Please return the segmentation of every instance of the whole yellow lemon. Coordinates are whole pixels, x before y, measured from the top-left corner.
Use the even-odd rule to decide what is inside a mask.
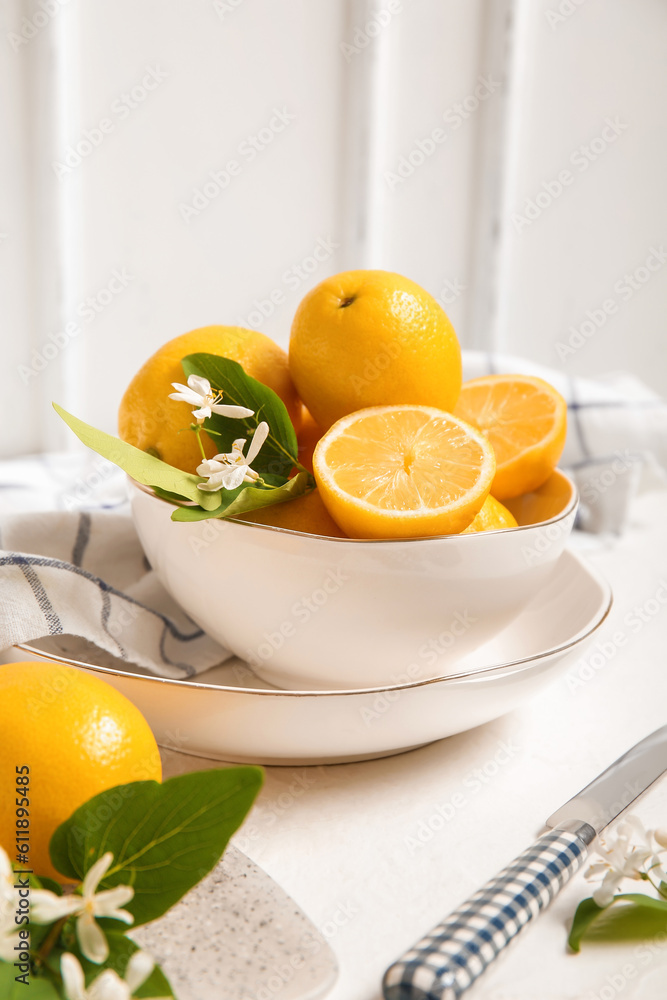
[[[17,836],[27,837],[29,864],[35,873],[62,881],[63,877],[52,866],[49,854],[49,841],[55,829],[89,798],[114,786],[140,780],[161,780],[161,761],[154,737],[144,717],[128,699],[105,681],[70,666],[48,662],[20,662],[0,665],[0,789],[0,844],[13,860],[16,854]]]
[[[517,522],[513,514],[495,498],[489,494],[480,510],[474,519],[462,533],[472,533],[518,527]]]
[[[303,406],[301,425],[298,435],[298,460],[308,471],[313,472],[313,454],[316,444],[323,435],[323,431],[315,422],[307,409]]]
[[[273,389],[283,401],[297,430],[301,419],[301,405],[289,373],[287,354],[273,340],[259,332],[232,326],[210,326],[191,331],[169,341],[148,359],[131,381],[121,401],[118,419],[120,438],[136,447],[154,454],[167,463],[192,474],[202,459],[195,434],[188,429],[193,422],[192,407],[187,403],[169,399],[173,382],[185,383],[181,361],[185,356],[195,353],[209,353],[232,359],[241,364],[247,374]],[[208,458],[213,457],[219,450],[214,440],[202,431],[202,441]]]
[[[456,334],[446,314],[436,300],[420,286],[401,275],[379,270],[358,270],[341,273],[325,280],[306,295],[298,307],[292,326],[289,353],[289,368],[296,388],[316,423],[324,430],[349,413],[376,405],[407,404],[426,405],[450,412],[456,404],[461,386],[461,354]]]
[[[279,503],[240,515],[236,519],[241,521],[272,526],[306,533],[340,538],[347,537],[330,515],[323,503],[319,490],[316,489],[310,493],[292,500]]]

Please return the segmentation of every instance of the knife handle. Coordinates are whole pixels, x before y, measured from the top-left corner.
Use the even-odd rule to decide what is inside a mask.
[[[546,906],[584,862],[596,833],[589,824],[572,821],[546,833],[501,872],[420,941],[386,972],[383,982],[385,1000],[457,1000],[530,920]]]

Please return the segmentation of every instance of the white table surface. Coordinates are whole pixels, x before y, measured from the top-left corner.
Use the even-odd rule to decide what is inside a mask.
[[[381,977],[389,964],[536,838],[546,817],[638,740],[667,722],[667,489],[644,495],[635,501],[629,526],[620,538],[577,536],[572,542],[612,584],[615,606],[590,645],[570,665],[566,673],[520,710],[480,728],[398,756],[368,762],[331,766],[266,768],[266,782],[256,806],[234,842],[284,888],[320,928],[336,954],[341,973],[327,1000],[381,1000]],[[577,957],[566,952],[567,929],[577,903],[591,892],[581,871],[550,907],[466,994],[472,1000],[663,1000],[667,995],[667,933],[653,944],[585,945]],[[647,826],[667,826],[667,777],[632,808]],[[197,768],[196,759],[176,755],[176,771]],[[603,660],[597,645],[610,652],[620,632],[623,645]],[[282,1000],[273,988],[270,1000]],[[639,887],[626,882],[626,892]]]
[[[523,709],[480,728],[392,758],[336,766],[267,768],[265,787],[256,808],[234,841],[292,895],[329,939],[340,963],[340,977],[328,1000],[379,1000],[381,976],[389,963],[538,836],[545,818],[630,746],[667,721],[667,490],[644,495],[635,502],[630,526],[620,539],[585,540],[586,555],[614,587],[614,607],[583,659],[620,631],[628,638],[623,647],[576,687],[567,681],[579,662]],[[636,942],[626,945],[585,945],[579,956],[566,954],[567,925],[579,900],[591,892],[580,872],[554,904],[467,994],[471,1000],[530,1000],[662,1000],[667,994],[667,939],[649,949]],[[667,825],[667,779],[657,785],[633,809],[648,826]],[[455,810],[451,819],[441,820],[436,810],[449,804],[457,792],[466,798]],[[641,620],[635,612],[658,594],[665,603]],[[493,759],[503,744],[508,749],[500,766]]]

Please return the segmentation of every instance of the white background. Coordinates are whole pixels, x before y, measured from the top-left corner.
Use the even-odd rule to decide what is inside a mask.
[[[165,340],[202,324],[229,323],[257,326],[286,345],[292,316],[303,293],[328,274],[359,265],[403,271],[443,300],[464,345],[512,351],[578,374],[629,368],[660,392],[667,389],[663,344],[667,266],[661,266],[630,294],[624,281],[667,236],[665,100],[667,8],[663,0],[395,0],[169,0],[2,0],[0,7],[0,165],[0,272],[2,312],[1,452],[7,455],[70,445],[49,406],[54,398],[95,424],[113,430],[118,400],[135,369]],[[241,170],[196,216],[184,221],[181,208],[232,158]],[[294,117],[252,160],[238,148],[272,121],[276,108]],[[113,127],[77,166],[54,168],[105,117]],[[132,109],[116,110],[151,68],[164,77]],[[586,320],[588,310],[604,322],[570,354],[559,349]],[[310,274],[294,275],[319,241],[338,244]],[[595,145],[587,162],[578,150],[602,135],[607,118],[617,123],[614,141]],[[394,12],[373,39],[365,27],[390,7]],[[115,270],[126,275],[126,285],[111,297],[105,292]],[[490,80],[493,93],[474,107],[479,78]],[[573,177],[560,194],[552,182],[563,169]],[[538,199],[536,217],[524,223],[527,201]],[[99,311],[80,316],[90,295]],[[455,107],[465,101],[472,110],[464,121]],[[437,145],[428,138],[435,128],[447,137]],[[616,311],[603,315],[607,299]]]

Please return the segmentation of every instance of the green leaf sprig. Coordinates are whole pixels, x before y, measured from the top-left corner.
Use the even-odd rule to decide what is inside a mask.
[[[250,809],[263,782],[263,769],[247,766],[207,770],[178,776],[163,782],[141,781],[115,787],[90,798],[56,829],[49,844],[52,865],[66,878],[79,883],[66,895],[54,881],[30,874],[31,912],[28,973],[18,983],[17,970],[7,952],[0,961],[0,997],[10,1000],[23,997],[26,980],[31,989],[30,996],[40,1000],[69,1000],[63,960],[80,968],[87,988],[105,974],[123,979],[141,950],[126,934],[134,928],[162,916],[217,865],[232,834],[239,828]],[[94,918],[108,953],[103,961],[91,961],[76,923],[82,916],[71,910],[79,895],[86,892],[80,881],[106,856],[107,869],[94,890],[93,903],[100,892],[102,902],[110,889],[132,897],[126,905],[131,925],[99,914]],[[165,974],[143,954],[138,956],[149,966],[131,995],[138,997],[175,997]],[[50,916],[41,920],[39,908]]]
[[[660,857],[667,852],[667,832],[660,830],[645,830],[638,817],[630,816],[621,822],[610,838],[610,844],[602,843],[598,850],[601,860],[586,871],[586,877],[594,879],[604,875],[602,884],[592,897],[584,899],[577,907],[569,933],[568,946],[572,952],[579,953],[584,937],[602,941],[616,941],[649,938],[667,930],[667,885]],[[617,893],[618,886],[627,878],[650,884],[657,895],[653,896],[643,893]]]
[[[175,505],[171,518],[176,521],[198,521],[210,518],[229,518],[301,496],[315,489],[314,477],[298,462],[298,445],[295,431],[283,402],[273,390],[245,373],[241,365],[230,359],[199,352],[184,358],[182,364],[186,378],[194,374],[208,380],[214,392],[219,393],[227,404],[243,406],[254,411],[252,417],[232,418],[215,413],[203,423],[204,430],[213,438],[221,454],[230,454],[234,441],[244,437],[250,439],[260,423],[265,422],[270,426],[268,436],[253,463],[253,468],[259,475],[257,482],[212,492],[199,489],[199,485],[207,481],[204,477],[175,468],[153,455],[87,424],[54,403],[54,409],[84,444],[118,466],[137,482],[152,489],[157,496]],[[192,432],[200,435],[200,426],[192,424]],[[289,478],[295,468],[298,474]]]
[[[169,909],[217,863],[231,835],[240,825],[261,786],[262,771],[254,767],[238,767],[190,773],[172,778],[161,784],[154,781],[138,781],[116,790],[115,803],[122,794],[123,805],[101,833],[98,816],[106,814],[107,800],[113,797],[109,792],[100,793],[80,807],[54,833],[50,843],[50,852],[53,866],[69,879],[82,880],[87,870],[108,850],[114,854],[113,864],[100,883],[104,889],[123,884],[134,888],[134,898],[124,907],[134,916],[134,927],[156,919]]]
[[[575,953],[580,951],[582,942],[585,937],[597,941],[616,941],[644,939],[660,934],[664,935],[667,928],[667,900],[657,898],[641,893],[616,894],[612,903],[604,908],[597,905],[592,898],[584,899],[577,907],[568,938],[568,946]]]
[[[260,422],[267,421],[270,429],[268,438],[252,466],[262,475],[287,478],[294,467],[299,468],[297,437],[284,403],[272,389],[247,374],[238,362],[211,354],[199,353],[190,355],[183,359],[182,364],[186,377],[194,374],[207,379],[213,389],[221,393],[225,403],[247,407],[254,411],[254,416],[240,419],[221,416],[215,413],[203,423],[204,429],[213,436],[220,452],[230,452],[234,440],[244,436],[251,437]]]

